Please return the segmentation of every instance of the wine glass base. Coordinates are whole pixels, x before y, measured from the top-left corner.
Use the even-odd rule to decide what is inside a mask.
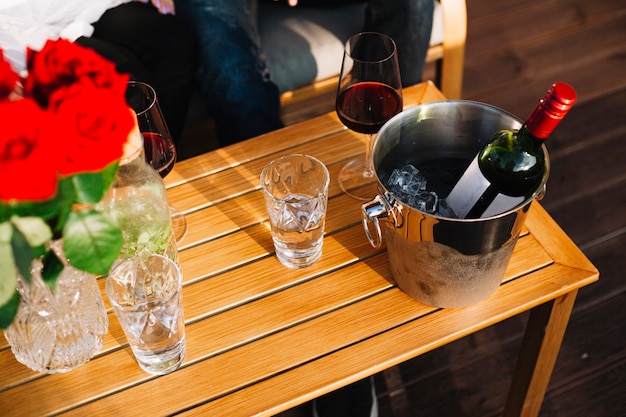
[[[339,184],[343,192],[354,198],[365,201],[374,198],[377,192],[376,183],[376,178],[368,160],[364,158],[360,158],[351,161],[343,167],[339,175]]]
[[[179,244],[185,235],[187,230],[187,224],[186,219],[184,214],[177,209],[169,205],[170,216],[172,220],[173,230],[177,245]]]

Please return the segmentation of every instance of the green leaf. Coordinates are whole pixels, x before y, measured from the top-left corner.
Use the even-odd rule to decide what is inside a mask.
[[[15,225],[24,236],[28,242],[29,245],[34,248],[40,246],[44,246],[48,241],[52,239],[52,233],[50,227],[41,218],[29,216],[30,217],[17,217],[15,216],[11,218],[11,222]]]
[[[10,205],[6,204],[5,204],[0,201],[0,223],[3,223],[7,221],[11,216],[12,215]]]
[[[5,221],[0,223],[0,242],[10,243],[12,235],[12,231],[13,227],[9,221]]]
[[[0,328],[4,329],[8,328],[13,321],[18,309],[20,300],[20,296],[18,291],[14,289],[12,296],[8,302],[3,305],[0,305]]]
[[[14,216],[27,217],[25,216],[39,217],[46,219],[53,218],[56,214],[59,201],[56,195],[54,198],[44,201],[32,202],[14,202],[7,204],[0,204],[0,221],[8,220],[10,217]]]
[[[114,261],[118,256],[123,243],[122,234],[118,227],[104,215],[92,209],[71,212],[64,229],[64,238],[63,242],[65,255],[70,263],[77,268],[98,275],[106,275]]]
[[[33,250],[24,234],[13,224],[12,225],[11,247],[14,255],[15,264],[19,272],[26,282],[30,282],[31,278],[31,270],[33,255]]]
[[[56,223],[52,230],[55,232],[55,238],[59,236],[60,232],[62,231],[69,216],[73,208],[74,202],[77,200],[75,187],[71,178],[65,177],[59,183],[59,189],[57,195],[58,206],[57,213]]]
[[[19,304],[20,296],[16,288],[17,284],[17,270],[14,259],[11,243],[13,232],[13,226],[8,222],[0,223],[0,328],[5,329],[11,324],[17,311]]]
[[[72,182],[76,191],[76,198],[77,202],[85,204],[95,204],[103,197],[105,189],[102,175],[99,173],[82,173],[72,176]]]
[[[83,173],[77,174],[72,177],[72,182],[76,191],[76,200],[78,203],[89,204],[94,204],[100,201],[104,196],[114,179],[116,174],[118,165],[116,162],[107,166],[104,170],[93,173]]]
[[[42,277],[44,281],[53,291],[56,290],[56,282],[64,268],[64,265],[54,252],[55,251],[50,251],[43,257],[43,262]]]
[[[110,188],[114,181],[117,175],[119,164],[119,160],[108,165],[101,173],[103,180],[105,193]]]
[[[10,300],[16,288],[17,282],[17,271],[13,255],[13,251],[11,246],[12,226],[7,222],[0,224],[0,306],[1,306]]]

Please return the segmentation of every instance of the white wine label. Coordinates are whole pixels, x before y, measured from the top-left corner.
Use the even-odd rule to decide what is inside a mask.
[[[490,217],[499,214],[503,213],[512,209],[523,202],[524,198],[523,196],[517,197],[508,196],[503,194],[498,194],[491,204],[487,208],[481,215],[481,217]]]
[[[446,199],[447,206],[460,218],[466,218],[468,214],[487,190],[491,184],[483,175],[478,164],[478,158],[474,158],[471,163]],[[524,201],[524,197],[514,197],[501,194],[497,195],[482,214],[480,217],[487,217],[502,213],[513,208]]]
[[[489,181],[485,178],[480,170],[478,163],[478,158],[475,157],[446,199],[447,206],[454,211],[457,217],[461,218],[465,218],[469,212],[490,185]]]

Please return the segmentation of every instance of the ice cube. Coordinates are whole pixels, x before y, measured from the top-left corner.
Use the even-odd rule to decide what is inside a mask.
[[[434,192],[430,191],[420,191],[416,194],[408,196],[408,199],[407,203],[411,206],[419,210],[424,212],[433,214],[437,212],[438,208],[438,195]]]
[[[445,199],[440,199],[439,203],[438,212],[439,215],[448,218],[458,218],[458,217],[454,211],[448,205]]]
[[[389,190],[395,193],[402,193],[410,195],[416,195],[421,191],[426,191],[426,179],[417,168],[409,164],[400,169],[395,169],[392,173],[388,181]]]
[[[424,175],[414,165],[408,164],[402,168],[394,170],[388,180],[388,189],[402,201],[419,210],[429,213],[436,213],[438,205],[438,195],[434,192],[426,191],[427,181]]]

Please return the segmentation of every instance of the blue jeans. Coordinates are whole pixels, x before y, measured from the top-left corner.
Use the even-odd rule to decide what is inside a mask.
[[[279,90],[271,81],[268,68],[263,56],[255,21],[250,9],[250,0],[176,0],[177,15],[185,19],[195,32],[198,39],[199,57],[199,70],[198,74],[200,86],[208,102],[210,114],[214,117],[218,136],[221,146],[237,142],[281,127]],[[433,0],[360,0],[368,3],[364,29],[386,33],[396,40],[403,85],[408,86],[421,81],[426,53],[428,49],[432,24]],[[318,6],[333,7],[323,0],[302,0],[297,7]],[[354,3],[356,0],[333,0],[332,4],[339,4],[343,1]]]
[[[268,68],[263,58],[250,11],[250,0],[176,0],[176,14],[188,22],[195,31],[198,39],[199,57],[199,65],[198,76],[201,89],[209,106],[209,112],[215,119],[217,133],[221,147],[233,143],[283,127],[280,117],[279,89],[270,81]]]

